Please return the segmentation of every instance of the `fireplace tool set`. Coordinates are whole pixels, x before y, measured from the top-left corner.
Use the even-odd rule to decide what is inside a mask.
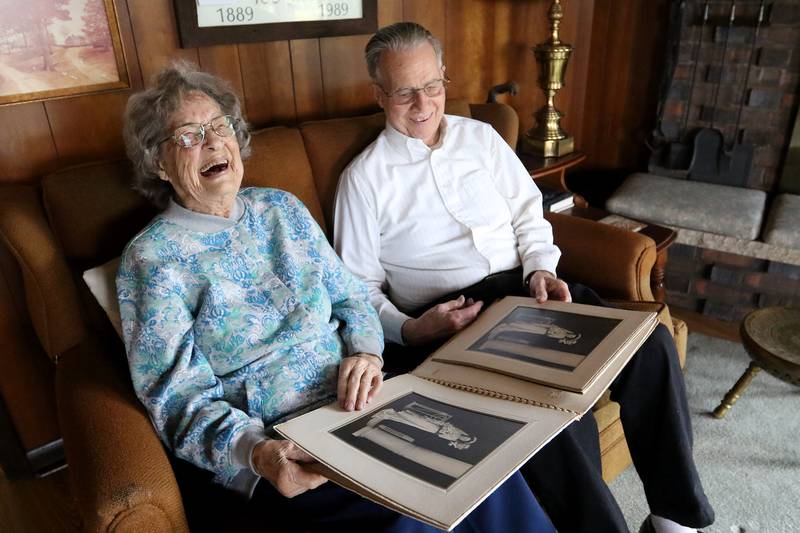
[[[680,128],[675,139],[669,139],[660,132],[666,95],[662,95],[661,107],[659,111],[659,132],[655,137],[659,141],[653,149],[648,169],[651,173],[672,177],[736,186],[747,186],[755,147],[750,143],[744,142],[740,128],[742,112],[746,102],[749,77],[759,32],[763,22],[765,10],[764,0],[760,1],[758,14],[753,23],[754,32],[750,44],[749,55],[740,93],[735,125],[730,142],[726,142],[724,133],[714,125],[718,110],[720,87],[726,76],[725,68],[728,63],[728,44],[736,19],[736,0],[731,0],[726,29],[723,39],[722,50],[710,108],[703,107],[700,119],[708,122],[708,126],[689,130],[688,126],[704,32],[709,20],[710,2],[704,2],[698,37],[692,47],[692,65],[687,100],[682,114]],[[682,1],[681,8],[686,6]]]

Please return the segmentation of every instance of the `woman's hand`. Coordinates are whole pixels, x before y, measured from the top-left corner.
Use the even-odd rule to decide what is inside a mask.
[[[339,370],[337,394],[341,407],[347,411],[360,410],[376,395],[382,384],[382,375],[381,370],[382,362],[380,358],[374,355],[363,353],[359,353],[342,359]]]
[[[258,474],[267,480],[285,497],[291,498],[309,490],[316,488],[327,481],[325,477],[312,471],[301,463],[315,462],[313,458],[290,441],[286,440],[267,440],[258,444],[253,450],[253,465]]]

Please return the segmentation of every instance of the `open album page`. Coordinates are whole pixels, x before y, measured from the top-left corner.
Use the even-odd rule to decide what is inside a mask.
[[[332,404],[279,425],[275,429],[325,465],[321,471],[343,486],[381,504],[440,528],[450,530],[556,434],[576,418],[575,414],[484,396],[439,385],[411,375],[402,375],[386,381],[379,395],[361,412],[347,412]]]
[[[582,393],[570,391],[545,385],[480,368],[442,362],[429,358],[412,371],[413,375],[449,386],[469,391],[481,391],[485,394],[518,402],[547,407],[571,412],[576,415],[581,415],[589,410],[605,392],[613,380],[625,366],[635,352],[634,346],[640,345],[639,339],[633,338],[631,342],[631,348],[610,362],[603,371]],[[640,334],[644,339],[650,333],[644,329]]]
[[[631,356],[624,350],[636,349],[657,324],[655,314],[644,312],[560,302],[536,303],[535,299],[522,297],[506,297],[488,308],[476,321],[434,353],[431,358],[435,361],[473,366],[573,392],[585,392],[610,363],[618,356]]]

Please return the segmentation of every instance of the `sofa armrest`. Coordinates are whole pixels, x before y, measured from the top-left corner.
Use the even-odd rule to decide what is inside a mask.
[[[656,260],[656,245],[652,239],[643,235],[586,219],[555,213],[547,213],[546,217],[553,227],[554,240],[563,253],[559,265],[559,276],[573,282],[580,282],[595,290],[603,297],[630,300],[654,300],[650,284],[650,274]]]
[[[57,369],[56,382],[59,416],[74,494],[82,518],[84,531],[188,531],[181,495],[166,453],[147,416],[134,394],[123,365],[114,365],[115,355],[88,340],[63,354]]]
[[[64,351],[76,345],[86,334],[81,320],[79,299],[71,274],[49,225],[36,190],[29,186],[0,186],[0,238],[16,260],[23,278],[26,302],[33,326],[44,349],[51,358],[55,359]]]

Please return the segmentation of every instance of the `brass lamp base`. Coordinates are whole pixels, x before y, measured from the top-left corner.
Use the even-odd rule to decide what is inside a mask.
[[[539,66],[539,75],[538,82],[545,94],[546,104],[534,114],[536,125],[524,134],[522,142],[522,151],[536,156],[548,158],[564,156],[574,151],[574,139],[559,126],[564,114],[555,107],[555,95],[564,85],[564,75],[573,46],[561,42],[559,36],[559,27],[564,14],[559,0],[554,0],[548,12],[548,17],[551,23],[551,35],[548,41],[533,47],[534,56]]]
[[[522,151],[529,154],[544,157],[560,157],[568,154],[574,152],[574,139],[571,135],[561,139],[556,139],[544,140],[536,139],[527,134],[522,137]]]

